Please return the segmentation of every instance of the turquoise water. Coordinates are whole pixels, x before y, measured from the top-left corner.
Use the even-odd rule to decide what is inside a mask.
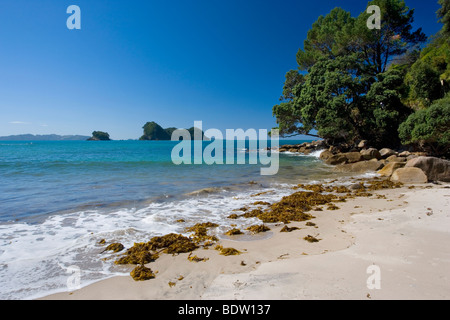
[[[265,166],[248,164],[238,165],[174,165],[171,159],[171,150],[178,142],[122,141],[100,142],[72,141],[65,142],[8,142],[2,141],[0,148],[0,299],[20,299],[40,296],[53,292],[67,290],[67,271],[70,266],[78,266],[82,271],[82,286],[115,275],[127,274],[129,271],[99,259],[99,240],[118,241],[129,247],[136,241],[171,232],[182,232],[185,227],[200,221],[216,221],[225,229],[230,222],[227,218],[232,210],[258,200],[249,195],[262,191],[272,191],[261,200],[276,200],[289,193],[293,184],[326,178],[334,178],[329,169],[318,160],[317,155],[303,156],[296,154],[280,154],[280,170],[275,176],[261,176],[260,169]],[[243,153],[247,156],[256,150],[247,151],[238,149],[232,154],[236,157]],[[181,218],[187,221],[185,226],[175,222]],[[252,221],[232,221],[244,224]],[[302,142],[288,140],[289,144]]]

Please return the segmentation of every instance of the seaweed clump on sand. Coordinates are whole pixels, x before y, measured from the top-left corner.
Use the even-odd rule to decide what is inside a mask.
[[[207,223],[198,223],[191,227],[186,228],[185,231],[193,233],[193,241],[197,244],[199,244],[206,241],[207,242],[217,242],[218,238],[214,236],[208,235],[208,232],[209,228],[215,228],[219,226],[218,224],[210,222],[205,222]]]
[[[320,241],[321,240],[314,237],[315,236],[307,235],[309,236],[304,237],[304,241],[305,240],[311,243],[316,243]]]
[[[224,234],[230,236],[236,235],[240,235],[244,233],[239,229],[235,228],[234,228],[229,230]]]
[[[135,243],[133,247],[129,248],[124,256],[115,261],[116,264],[141,264],[141,265],[149,263],[155,260],[159,257],[159,253],[163,252],[170,254],[175,254],[191,252],[197,249],[198,247],[193,241],[192,239],[185,237],[179,234],[172,234],[174,233],[159,237],[154,237],[149,242],[143,243]]]
[[[337,196],[330,194],[323,194],[315,192],[308,192],[300,191],[288,196],[283,197],[279,202],[272,205],[269,210],[257,216],[265,223],[273,223],[280,222],[289,223],[294,220],[298,222],[312,220],[310,219],[316,218],[310,214],[306,213],[311,210],[316,206],[331,203]]]
[[[254,225],[247,228],[246,230],[248,230],[254,234],[270,231],[270,228],[263,224],[264,225]]]
[[[132,270],[130,274],[135,281],[144,281],[149,280],[155,278],[155,275],[151,269],[146,267],[142,265],[139,265],[141,266],[137,266],[134,270]]]
[[[282,232],[292,232],[296,230],[300,230],[300,228],[296,227],[291,227],[285,226],[279,231]]]
[[[238,250],[233,248],[224,248],[220,245],[218,245],[214,248],[219,251],[220,255],[228,256],[233,255],[239,255],[242,253]]]

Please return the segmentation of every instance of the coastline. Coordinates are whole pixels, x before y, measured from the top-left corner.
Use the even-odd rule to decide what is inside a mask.
[[[257,236],[255,240],[240,241],[239,238],[220,240],[219,244],[225,247],[233,247],[243,253],[235,256],[223,256],[213,249],[198,249],[192,253],[208,261],[193,262],[188,260],[189,252],[174,256],[165,254],[150,265],[157,277],[148,281],[136,282],[129,276],[111,278],[97,282],[72,292],[66,292],[45,296],[43,300],[102,300],[167,300],[250,299],[254,300],[339,299],[450,299],[450,249],[444,245],[450,242],[450,184],[436,184],[406,185],[400,188],[374,191],[372,197],[358,197],[339,204],[340,210],[310,211],[316,217],[313,221],[317,226],[306,226],[306,222],[293,222],[288,226],[301,228],[289,233],[279,233],[284,224],[270,225],[271,231]],[[381,289],[369,289],[367,283],[370,276],[367,271],[372,264],[378,266],[381,272]],[[310,234],[321,240],[316,243],[309,243],[302,238]]]

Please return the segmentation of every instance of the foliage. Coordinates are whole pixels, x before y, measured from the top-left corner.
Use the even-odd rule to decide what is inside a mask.
[[[412,26],[414,11],[409,9],[402,0],[373,0],[367,5],[379,5],[382,13],[381,30],[371,30],[367,27],[368,13],[363,12],[356,18],[351,17],[350,13],[340,8],[335,8],[326,16],[319,17],[308,33],[303,48],[298,51],[297,56],[298,70],[291,70],[287,73],[280,104],[273,107],[273,115],[276,117],[281,136],[304,134],[311,135],[311,131],[316,130],[319,137],[327,139],[330,143],[345,142],[353,143],[360,139],[368,139],[375,145],[387,144],[392,146],[399,141],[397,131],[399,124],[411,113],[402,102],[406,91],[403,82],[405,70],[389,68],[399,57],[408,56],[406,62],[410,64],[418,58],[416,47],[427,39],[420,29],[413,31]]]
[[[414,113],[403,123],[399,126],[399,134],[403,143],[417,146],[428,151],[428,152],[437,156],[449,156],[450,150],[450,94],[448,96],[440,100],[435,101],[435,103],[428,108],[419,110]]]
[[[450,35],[450,0],[439,0],[439,3],[441,6],[437,13],[440,19],[439,21],[444,24],[443,28],[441,32],[444,37],[448,38]]]

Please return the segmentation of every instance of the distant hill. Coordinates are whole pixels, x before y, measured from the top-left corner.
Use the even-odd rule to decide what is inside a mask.
[[[90,136],[74,135],[65,135],[63,136],[54,134],[44,135],[22,134],[20,135],[16,135],[6,136],[0,137],[0,141],[84,141],[90,138]]]

